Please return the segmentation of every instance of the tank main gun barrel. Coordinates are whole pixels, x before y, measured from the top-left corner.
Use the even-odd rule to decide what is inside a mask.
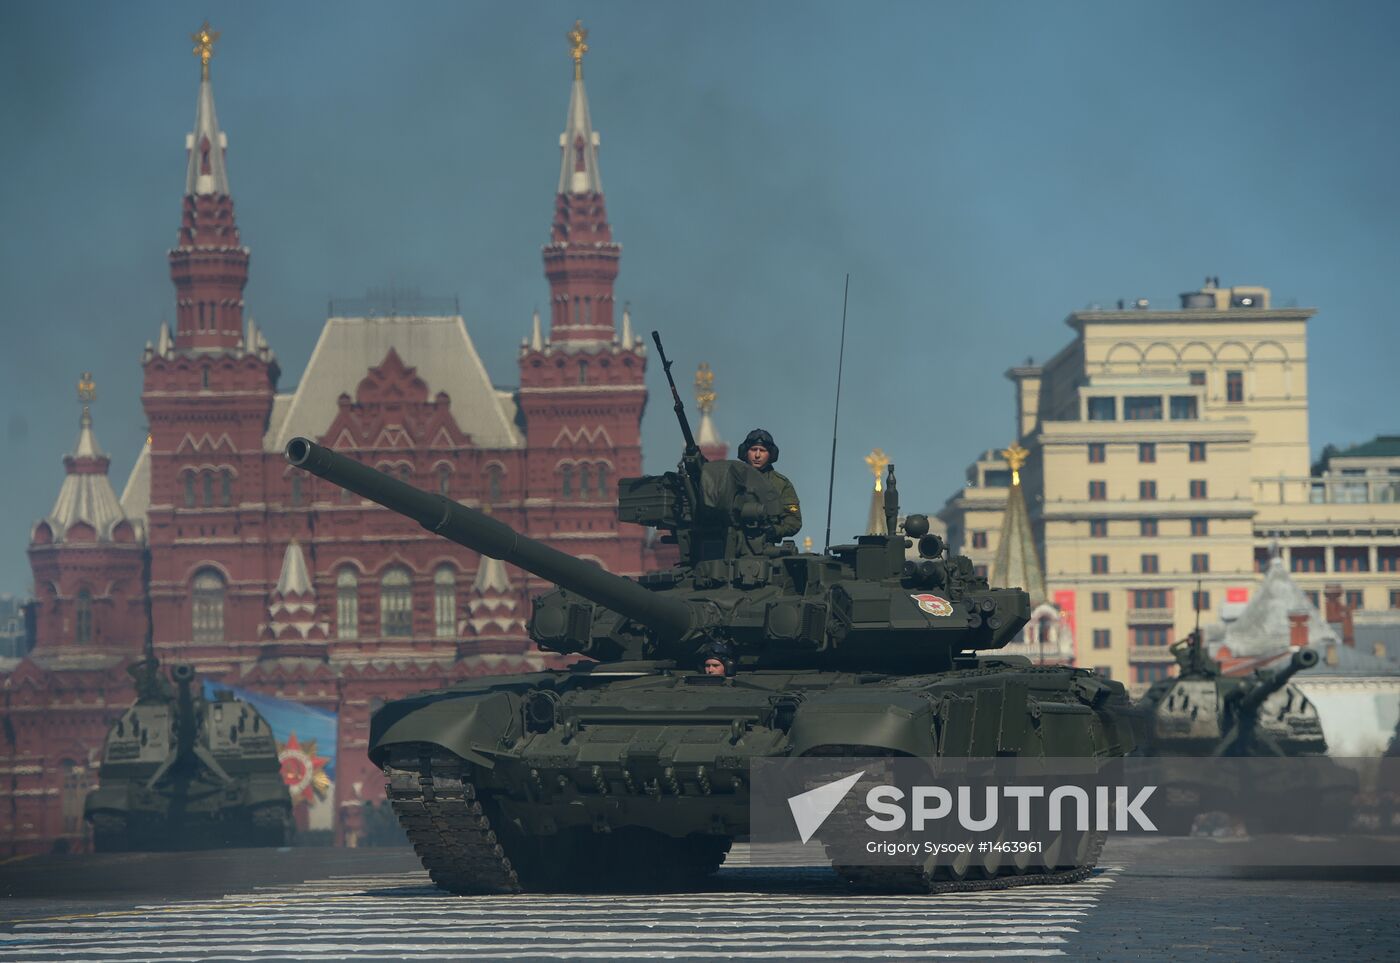
[[[1242,716],[1253,716],[1270,696],[1284,687],[1298,672],[1316,665],[1319,659],[1317,652],[1306,648],[1301,648],[1293,654],[1288,665],[1264,678],[1246,693],[1241,696],[1237,705],[1237,711]]]
[[[176,723],[177,729],[176,758],[186,758],[194,752],[195,739],[197,724],[191,689],[194,673],[192,666],[183,664],[173,667],[171,674],[178,687],[176,703]]]
[[[573,557],[521,534],[500,521],[439,494],[426,492],[300,436],[289,441],[285,454],[289,463],[414,520],[426,529],[470,549],[511,564],[583,596],[649,628],[665,639],[681,639],[696,626],[696,619],[687,603],[663,597],[628,579],[609,573],[592,563]]]

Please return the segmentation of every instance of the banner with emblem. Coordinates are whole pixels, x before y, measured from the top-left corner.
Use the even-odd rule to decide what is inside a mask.
[[[277,743],[283,778],[297,811],[298,827],[310,830],[329,830],[333,827],[338,715],[332,711],[232,686],[206,681],[203,694],[209,699],[215,690],[229,691],[234,697],[252,705],[270,726]]]

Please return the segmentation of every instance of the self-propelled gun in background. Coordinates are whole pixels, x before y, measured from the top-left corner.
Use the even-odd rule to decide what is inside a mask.
[[[1131,710],[1138,730],[1137,754],[1167,759],[1162,771],[1171,775],[1165,799],[1174,804],[1160,814],[1165,830],[1189,834],[1193,822],[1201,813],[1218,812],[1241,818],[1251,832],[1306,832],[1316,829],[1322,816],[1330,826],[1347,825],[1335,812],[1353,805],[1358,791],[1358,774],[1326,758],[1328,748],[1317,709],[1291,679],[1319,662],[1316,650],[1297,647],[1282,668],[1229,677],[1206,651],[1198,631],[1170,647],[1179,668],[1178,675],[1155,683]],[[1309,766],[1270,765],[1267,760],[1311,758]],[[1319,813],[1297,803],[1304,792],[1328,813]],[[1258,765],[1189,762],[1193,760],[1260,760]]]
[[[868,535],[819,555],[767,538],[781,508],[765,476],[742,461],[706,461],[698,450],[672,384],[686,448],[678,471],[619,481],[619,519],[669,532],[680,552],[677,567],[625,579],[523,535],[490,516],[412,486],[303,438],[292,439],[285,454],[293,464],[410,518],[447,539],[535,574],[560,587],[535,600],[530,635],[543,650],[585,657],[568,670],[480,679],[387,704],[372,717],[369,755],[387,774],[389,799],[435,883],[452,892],[505,892],[615,885],[659,887],[685,884],[717,869],[736,837],[749,832],[749,762],[768,756],[1071,756],[1106,759],[1125,753],[1132,739],[1114,712],[1127,704],[1121,685],[1071,667],[1033,667],[1026,659],[978,657],[1011,641],[1029,617],[1028,596],[1018,589],[990,589],[965,557],[949,557],[922,515],[905,520],[905,533],[919,539],[920,559],[906,562],[907,534]],[[918,871],[837,867],[853,882],[869,888],[936,891],[1079,879],[1090,871],[1100,840],[1086,833],[1055,847],[1045,865],[1012,869],[978,857],[925,865]],[[889,531],[897,530],[898,498],[891,466],[885,506]],[[728,677],[699,671],[703,655],[717,653],[731,666]]]
[[[189,665],[175,665],[168,680],[151,653],[128,669],[137,682],[137,700],[110,729],[103,747],[98,786],[87,797],[84,814],[92,826],[96,851],[156,850],[287,845],[293,829],[291,800],[281,774],[275,739],[266,722],[252,706],[221,691],[206,699],[192,690],[194,671]]]

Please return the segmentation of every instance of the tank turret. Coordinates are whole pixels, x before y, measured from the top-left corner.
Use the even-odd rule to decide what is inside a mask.
[[[1261,740],[1258,735],[1261,712],[1267,701],[1276,693],[1283,689],[1298,672],[1316,665],[1319,660],[1318,654],[1310,649],[1301,649],[1294,652],[1287,666],[1271,673],[1256,673],[1240,686],[1229,691],[1225,698],[1225,711],[1230,727],[1216,752],[1217,755],[1286,754],[1284,749],[1266,735]],[[1261,743],[1269,752],[1262,752],[1256,744]]]
[[[103,747],[98,786],[85,800],[85,814],[93,829],[94,847],[99,851],[203,848],[211,846],[286,845],[292,829],[291,801],[283,780],[272,730],[252,706],[221,691],[206,699],[195,690],[195,672],[190,665],[174,665],[167,678],[150,652],[128,668],[137,686],[137,700],[110,729]]]
[[[619,519],[669,531],[682,550],[681,565],[634,580],[614,575],[519,533],[495,518],[435,493],[426,492],[300,436],[288,442],[287,461],[403,515],[450,540],[554,582],[562,589],[536,599],[530,632],[541,648],[608,661],[647,659],[693,660],[703,645],[720,641],[736,650],[740,667],[878,669],[896,665],[910,671],[949,669],[957,657],[1006,645],[1029,618],[1029,597],[1020,589],[990,589],[965,557],[948,557],[943,543],[911,516],[919,537],[920,561],[906,561],[906,534],[860,536],[854,544],[834,546],[829,554],[800,554],[791,543],[768,543],[763,531],[779,511],[772,488],[759,472],[743,462],[684,459],[678,472],[619,481]],[[897,492],[892,465],[887,492]],[[891,496],[891,510],[897,514],[897,494]]]

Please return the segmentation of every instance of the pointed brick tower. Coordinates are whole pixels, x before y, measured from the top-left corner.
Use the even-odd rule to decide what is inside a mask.
[[[621,255],[607,221],[598,160],[599,138],[592,128],[582,71],[587,33],[578,23],[569,34],[574,71],[565,129],[560,139],[561,163],[550,242],[542,250],[551,296],[547,337],[537,323],[521,349],[519,410],[527,429],[529,535],[560,541],[559,547],[573,555],[595,559],[613,573],[631,575],[641,572],[643,529],[616,523],[616,480],[641,473],[640,423],[645,403],[645,346],[631,334],[629,314],[621,337],[614,326],[614,285]]]
[[[461,628],[465,634],[477,639],[515,639],[523,627],[520,600],[502,561],[483,555],[470,590],[468,602],[469,614]]]
[[[73,451],[63,459],[66,474],[52,511],[33,526],[29,551],[37,599],[35,655],[61,658],[114,650],[138,656],[144,638],[143,551],[135,526],[125,515],[108,478],[109,457],[101,450],[94,433],[90,404],[95,398],[95,387],[90,374],[85,372],[78,386],[82,409],[79,435]]]
[[[1011,480],[996,553],[989,581],[993,587],[1014,587],[1023,589],[1030,597],[1031,617],[1018,639],[1003,649],[1009,654],[1024,655],[1041,664],[1071,663],[1075,658],[1072,615],[1061,611],[1050,599],[1040,553],[1037,546],[1020,478],[1020,471],[1030,454],[1017,443],[1002,452],[1011,469]]]
[[[268,607],[268,619],[263,632],[264,638],[282,641],[324,640],[327,636],[327,621],[317,618],[316,598],[302,548],[294,538],[288,545],[284,553],[281,572]]]
[[[1028,455],[1024,449],[1014,445],[1002,452],[1012,469],[1012,481],[1000,531],[999,543],[989,581],[994,587],[1019,587],[1029,594],[1032,607],[1038,606],[1048,600],[1043,566],[1036,545],[1020,480],[1020,469]]]
[[[245,505],[267,506],[269,498],[263,465],[263,437],[273,403],[279,366],[253,320],[244,322],[242,292],[248,276],[249,250],[241,245],[231,197],[226,155],[227,139],[217,120],[209,64],[217,34],[204,25],[193,37],[201,71],[193,132],[186,136],[187,165],[177,246],[169,252],[170,273],[176,290],[176,322],[173,336],[163,323],[156,344],[145,351],[143,403],[151,431],[143,469],[149,480],[146,538],[152,550],[151,594],[156,651],[193,642],[202,647],[199,662],[232,657],[231,643],[255,645],[266,614],[263,591],[235,590],[235,582],[271,584],[277,575],[276,556],[267,552],[259,535],[266,514],[246,511]],[[218,564],[213,564],[212,544],[218,544]]]

